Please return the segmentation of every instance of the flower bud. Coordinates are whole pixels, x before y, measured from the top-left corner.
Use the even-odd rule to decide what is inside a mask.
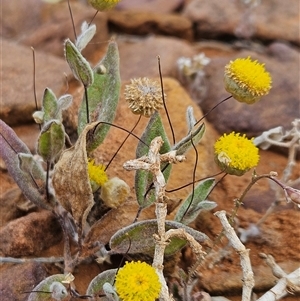
[[[89,4],[94,8],[99,11],[105,11],[111,9],[117,5],[120,0],[88,0]]]
[[[34,112],[32,116],[33,116],[34,121],[38,124],[42,124],[44,121],[44,117],[45,113],[42,111],[37,111],[35,112]]]
[[[105,204],[107,206],[111,208],[116,208],[125,202],[129,195],[130,191],[128,184],[124,181],[116,177],[110,179],[105,183],[102,185],[101,190],[101,198]]]
[[[291,201],[299,206],[297,207],[300,207],[300,190],[293,188],[288,186],[288,187],[285,188],[286,198],[287,196],[288,201]]]

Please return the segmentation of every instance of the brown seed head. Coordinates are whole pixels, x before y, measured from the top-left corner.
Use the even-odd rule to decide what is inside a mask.
[[[132,79],[130,85],[126,85],[124,95],[125,93],[125,98],[129,103],[129,107],[134,114],[145,115],[143,116],[149,117],[157,111],[163,107],[162,91],[159,83],[155,81],[148,78],[139,78],[137,79]]]

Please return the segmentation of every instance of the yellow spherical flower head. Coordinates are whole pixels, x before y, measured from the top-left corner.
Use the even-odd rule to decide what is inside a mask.
[[[130,84],[125,86],[125,98],[129,103],[129,107],[134,114],[143,115],[149,117],[157,111],[163,107],[162,91],[160,85],[155,81],[148,78],[140,78],[136,79],[132,79]]]
[[[214,146],[215,152],[215,159],[220,168],[229,174],[234,175],[240,176],[253,167],[257,166],[259,159],[258,148],[254,144],[252,139],[250,140],[245,137],[245,134],[242,136],[238,133],[233,132],[228,135],[225,134],[219,138],[216,142]]]
[[[264,64],[260,64],[257,60],[252,61],[250,57],[245,58],[239,58],[229,63],[225,67],[224,82],[226,91],[232,94],[233,97],[237,100],[248,104],[252,104],[256,102],[263,96],[268,94],[271,87],[272,80],[270,74],[264,69]]]
[[[101,186],[108,181],[108,177],[105,171],[105,166],[101,165],[96,165],[94,159],[89,159],[88,162],[88,172],[92,188],[93,191],[95,191]]]
[[[144,262],[136,261],[138,262],[126,262],[123,268],[120,269],[116,276],[115,286],[118,295],[122,301],[153,301],[159,297],[161,286],[158,275],[153,267]]]
[[[94,8],[99,11],[105,11],[111,9],[117,5],[120,1],[121,0],[88,0],[89,4]]]

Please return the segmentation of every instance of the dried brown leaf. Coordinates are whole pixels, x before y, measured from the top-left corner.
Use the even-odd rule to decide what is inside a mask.
[[[98,122],[96,122],[86,126],[75,145],[63,152],[59,160],[55,166],[53,177],[53,185],[56,197],[59,202],[67,211],[71,213],[80,230],[83,228],[88,214],[94,203],[93,195],[89,179],[87,165],[88,167],[88,161],[86,149],[86,137],[88,132],[93,129]]]
[[[117,208],[113,208],[108,212],[99,220],[92,226],[90,230],[85,239],[84,244],[86,247],[90,247],[95,241],[100,242],[100,244],[104,245],[108,243],[112,235],[116,233],[119,229],[133,223],[134,220],[138,211],[138,205],[136,201],[130,198],[126,202]]]

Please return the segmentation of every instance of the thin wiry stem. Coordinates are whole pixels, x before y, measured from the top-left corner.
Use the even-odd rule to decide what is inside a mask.
[[[224,175],[222,175],[222,176],[215,184],[212,188],[211,191],[213,191],[218,184],[228,175],[228,173],[224,173]],[[222,170],[220,174],[224,172],[224,170]]]
[[[182,186],[169,190],[165,190],[165,192],[170,193],[180,190],[189,186],[193,184],[193,182],[189,182],[191,183],[188,183]],[[219,175],[223,173],[223,171],[221,171],[213,175],[202,178],[195,180],[195,183],[211,178],[212,178]]]
[[[143,209],[142,207],[139,207],[135,218],[133,222],[134,223],[137,221]]]
[[[169,114],[167,108],[164,95],[164,90],[162,76],[160,61],[160,56],[158,56],[158,64],[159,70],[160,82],[161,86],[162,94],[163,103],[166,114],[170,127],[172,135],[173,143],[175,146],[175,135],[174,131]]]
[[[119,271],[119,270],[123,264],[125,260],[125,257],[128,253],[130,249],[132,244],[130,236],[129,235],[127,236],[129,240],[129,244],[128,248],[125,253],[122,257],[122,258],[117,269],[116,274],[117,275]],[[114,286],[116,279],[115,277],[112,285]]]
[[[69,11],[72,24],[74,34],[75,40],[77,40],[77,36],[76,32],[75,25],[73,17],[72,8],[71,10],[70,0],[68,0],[68,7]]]
[[[38,110],[37,96],[36,93],[36,66],[35,61],[36,63],[35,55],[35,51],[33,47],[31,47],[33,55],[33,87],[34,97],[36,110]]]
[[[38,105],[36,91],[36,66],[35,49],[32,47],[31,47],[33,55],[33,85],[34,99],[35,103],[36,111],[38,111]],[[40,131],[41,129],[41,124],[38,124]]]
[[[276,182],[271,173],[269,174],[264,174],[259,176],[255,174],[253,176],[251,182],[250,182],[242,193],[240,197],[234,200],[235,205],[228,219],[229,224],[232,226],[234,226],[236,215],[237,217],[237,213],[240,207],[243,203],[243,201],[246,195],[255,183],[260,180],[264,178],[268,178]],[[216,244],[217,245],[220,242],[224,235],[224,229],[217,237],[214,241],[213,245],[210,249],[212,250]],[[226,173],[224,176],[227,175]]]
[[[199,123],[209,114],[220,105],[226,101],[227,100],[233,97],[232,96],[231,94],[230,96],[229,96],[218,103],[213,107],[205,114],[196,122],[194,126],[195,126]]]
[[[46,187],[45,186],[46,190],[46,198],[49,203],[50,198],[49,187],[49,181],[50,167],[50,163],[48,160],[46,163],[46,185],[45,183]]]
[[[105,172],[107,170],[111,163],[119,152],[130,136],[134,130],[137,126],[141,119],[141,115],[140,115],[136,123],[129,133],[128,134],[117,150],[112,157],[105,168]]]
[[[89,23],[88,25],[89,27],[97,15],[99,11],[97,10],[96,12]]]
[[[189,210],[193,202],[195,191],[195,181],[196,171],[198,163],[198,152],[196,147],[193,141],[193,137],[191,135],[191,143],[196,155],[194,167],[193,172],[192,185],[192,189],[191,200],[184,213],[181,220],[183,219]]]
[[[95,127],[93,131],[93,135],[95,132],[97,127],[101,124],[109,125],[124,131],[128,133],[134,137],[146,146],[149,147],[149,145],[142,140],[136,135],[130,131],[120,126],[107,122],[103,121],[99,121],[99,122]]]
[[[89,111],[88,94],[87,88],[85,85],[84,88],[85,99],[86,107],[86,113],[87,123],[88,123],[90,122]]]

